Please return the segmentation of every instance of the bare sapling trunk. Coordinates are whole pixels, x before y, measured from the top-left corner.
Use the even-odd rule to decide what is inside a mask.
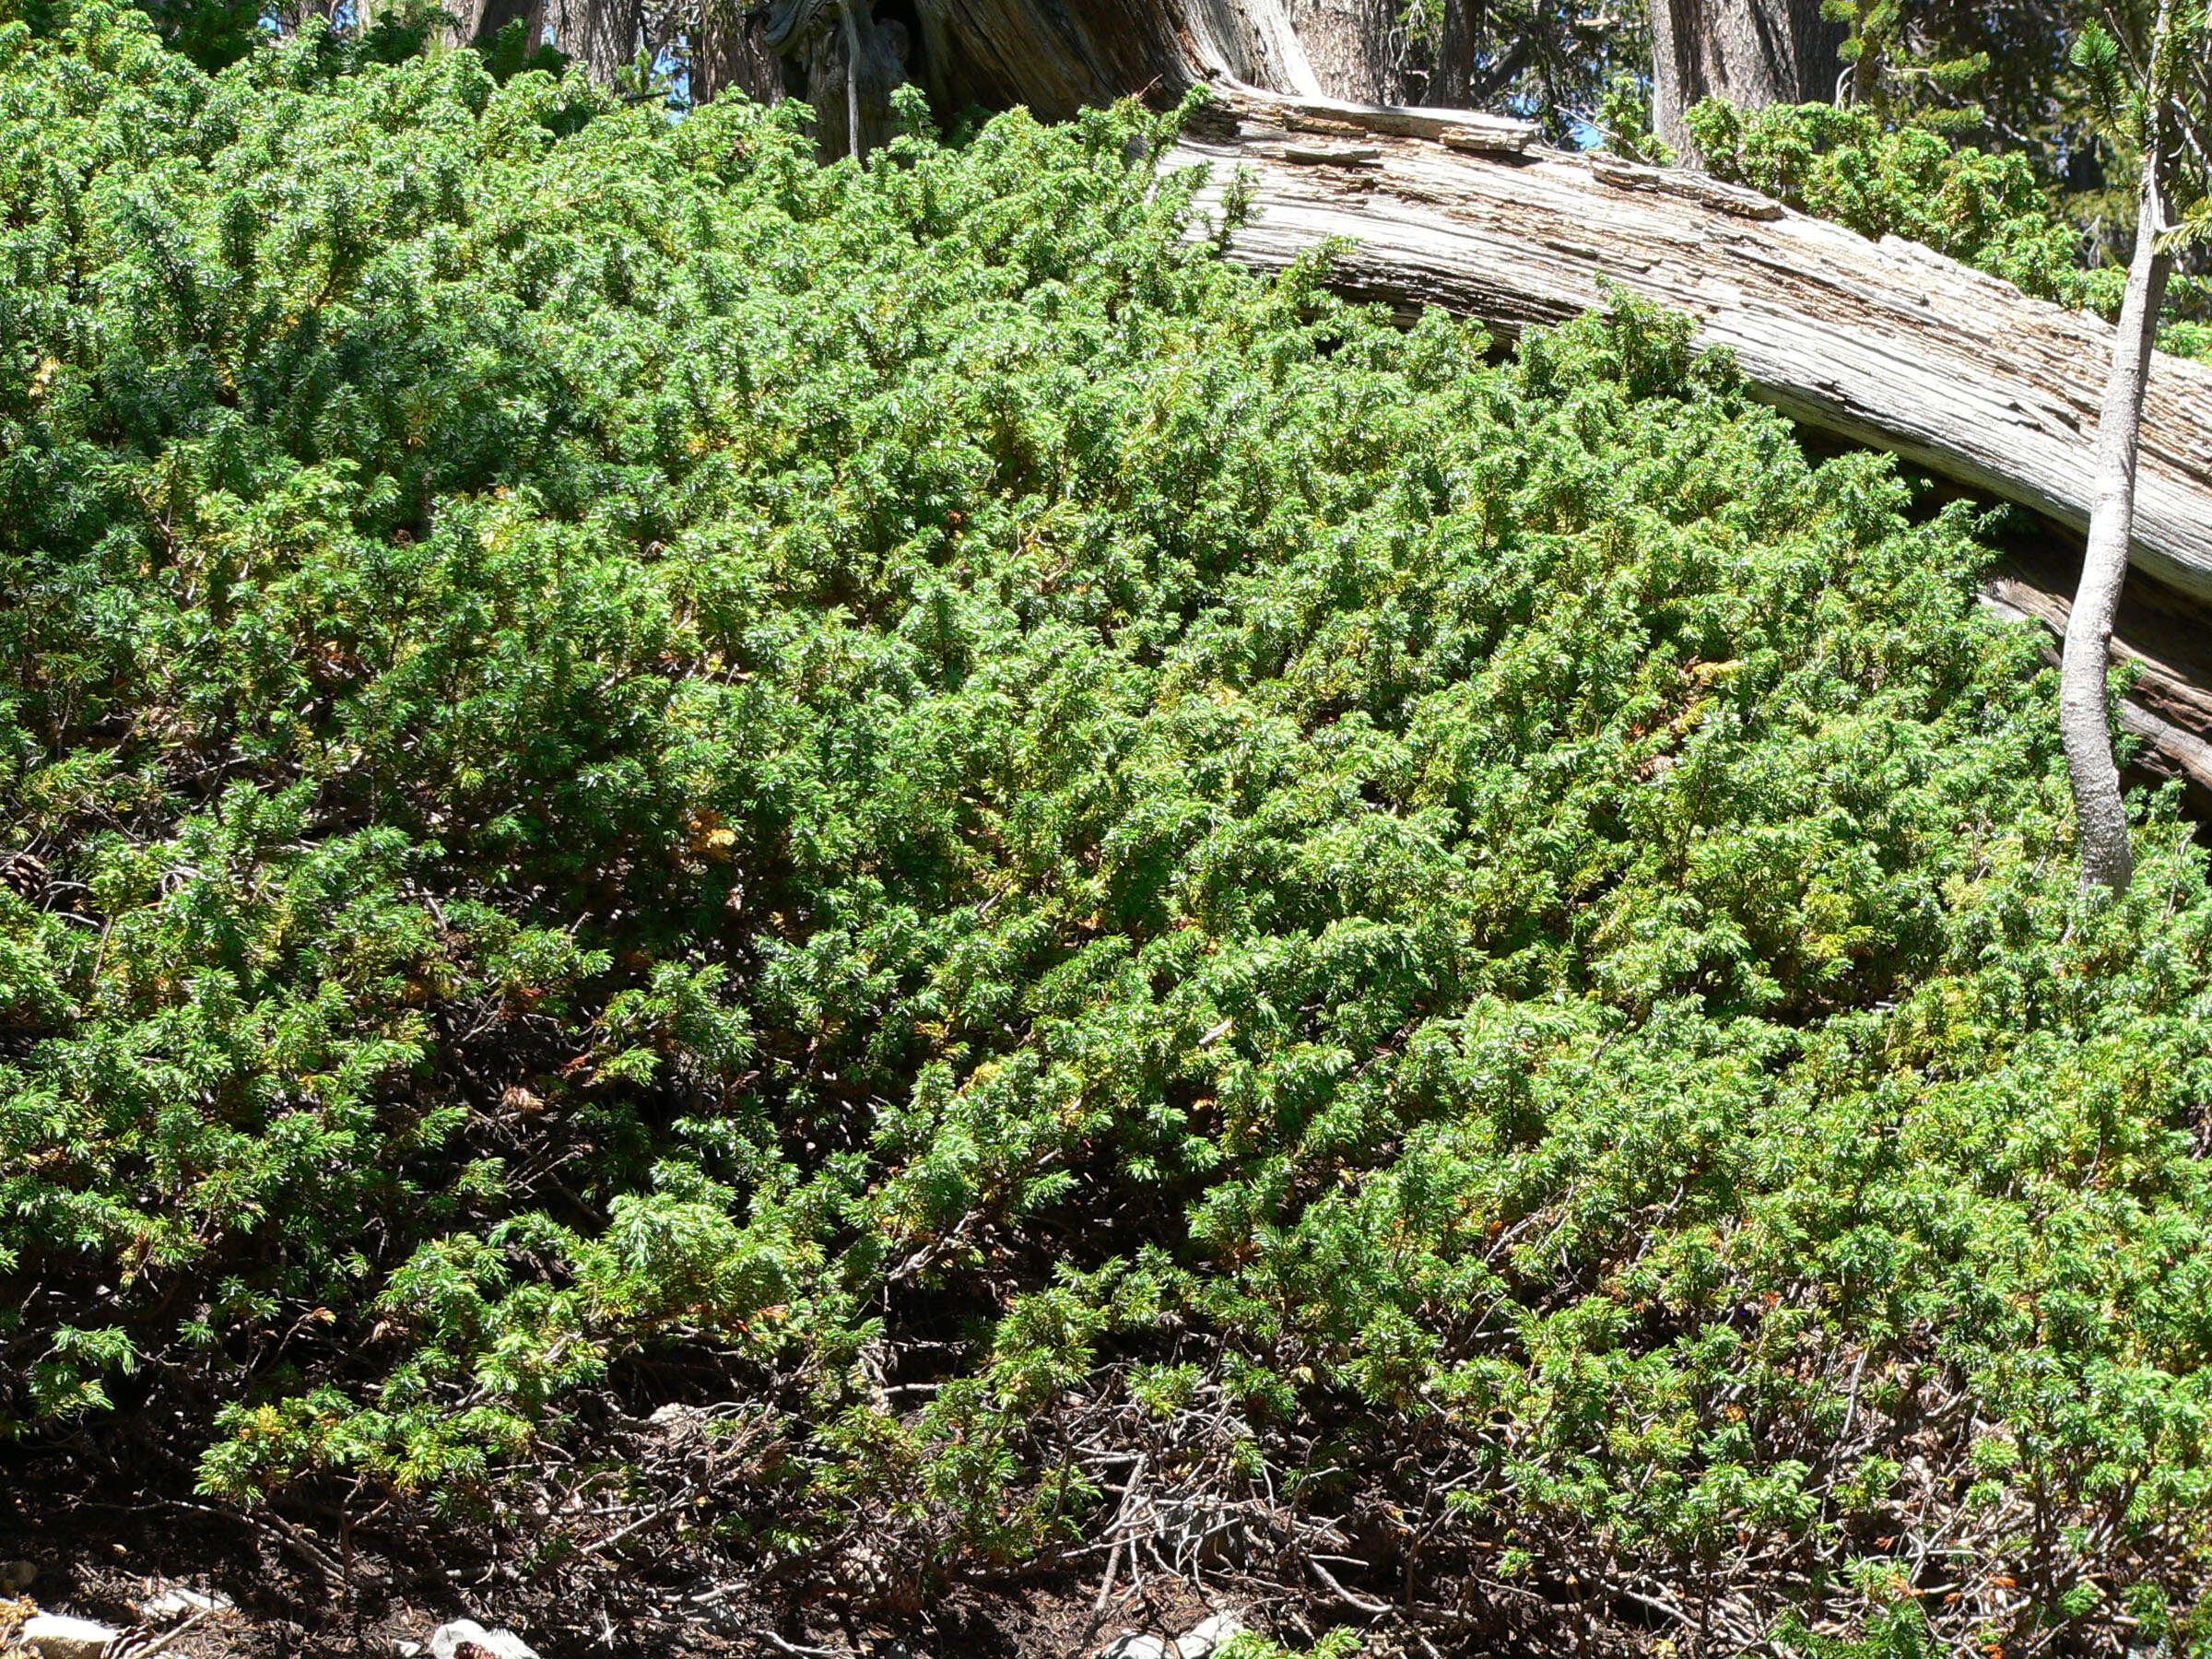
[[[2134,530],[2137,465],[2146,388],[2161,303],[2173,259],[2160,245],[2166,229],[2160,183],[2159,108],[2166,95],[2159,66],[2171,59],[2171,0],[2161,6],[2154,44],[2136,243],[2099,421],[2093,503],[2081,576],[2065,633],[2061,667],[2060,727],[2076,810],[2082,888],[2124,892],[2134,874],[2127,818],[2108,719],[2108,684],[2113,622],[2127,571]]]
[[[2060,724],[2077,815],[2082,884],[2122,892],[2133,876],[2127,821],[2109,728],[2107,690],[2112,624],[2124,582],[2132,540],[2141,417],[2159,312],[2172,259],[2157,246],[2163,228],[2156,187],[2147,185],[2141,195],[2136,242],[2098,429],[2096,491],[2082,573],[2066,630],[2062,664]]]

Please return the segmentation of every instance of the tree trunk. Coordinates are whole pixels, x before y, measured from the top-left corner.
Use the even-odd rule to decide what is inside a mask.
[[[912,77],[915,50],[912,29],[894,16],[878,18],[868,0],[781,0],[768,14],[762,38],[767,48],[782,56],[815,110],[818,140],[826,155],[867,154],[882,147],[893,135],[890,94]]]
[[[693,99],[701,102],[734,92],[762,103],[777,103],[786,95],[782,58],[769,46],[765,17],[752,14],[740,0],[703,0],[691,25],[690,88]]]
[[[545,0],[461,0],[457,5],[449,0],[445,9],[454,22],[441,28],[441,37],[448,46],[475,45],[487,48],[508,23],[520,19],[524,23],[526,42],[534,47],[542,39],[546,19]]]
[[[1403,74],[1404,32],[1399,0],[1291,0],[1288,14],[1322,90],[1328,96],[1361,102],[1387,104],[1404,102],[1407,95]]]
[[[1482,0],[1444,0],[1434,65],[1423,101],[1436,107],[1469,108],[1474,67],[1475,8]]]
[[[735,91],[758,101],[775,102],[786,96],[782,60],[768,47],[765,19],[749,0],[469,0],[462,6],[447,4],[469,29],[461,38],[483,46],[511,17],[524,17],[528,42],[536,46],[550,32],[552,44],[603,84],[634,61],[641,48],[656,54],[664,48],[685,45],[691,98],[700,102]]]
[[[1844,27],[1823,18],[1821,0],[1650,0],[1653,56],[1653,124],[1658,135],[1685,158],[1695,153],[1683,116],[1706,97],[1719,98],[1747,111],[1771,104],[1832,100],[1841,66],[1838,52],[1845,37]]]
[[[612,79],[617,71],[631,64],[644,41],[644,14],[641,0],[541,0],[554,46],[601,83]]]
[[[903,38],[902,76],[922,86],[939,111],[1025,106],[1043,120],[1065,120],[1082,109],[1135,94],[1169,103],[1195,84],[1223,81],[1317,96],[1324,90],[1281,0],[850,0],[865,36],[897,25]],[[824,118],[824,150],[841,155],[851,92],[833,38],[843,36],[846,0],[775,0],[766,32]]]

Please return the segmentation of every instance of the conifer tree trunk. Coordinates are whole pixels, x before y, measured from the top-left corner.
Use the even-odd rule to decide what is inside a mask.
[[[939,111],[1024,105],[1042,120],[1059,120],[1135,93],[1165,103],[1199,82],[1226,81],[1308,96],[1324,92],[1291,17],[1288,0],[771,0],[765,38],[782,57],[790,81],[818,110],[825,152],[842,155],[856,91],[844,65],[858,41],[860,125],[865,143],[888,115],[888,94],[901,79],[922,86]],[[1389,7],[1393,0],[1325,0],[1326,5]],[[611,5],[618,0],[565,0],[579,5]]]
[[[1396,0],[1291,0],[1288,14],[1324,93],[1351,101],[1383,104],[1402,103],[1407,99],[1399,48],[1403,39],[1402,6]]]
[[[617,71],[632,62],[643,40],[643,13],[641,0],[541,0],[553,45],[602,83],[612,79]]]
[[[1653,53],[1653,124],[1658,135],[1685,158],[1695,153],[1683,116],[1706,97],[1717,97],[1749,111],[1771,104],[1832,100],[1840,70],[1839,50],[1845,37],[1843,26],[1823,18],[1821,0],[1651,0]]]
[[[546,20],[545,0],[449,0],[444,9],[453,21],[440,31],[446,43],[453,46],[471,45],[488,46],[509,22],[523,20],[527,41],[534,46],[542,38]]]
[[[891,93],[917,75],[915,30],[894,15],[880,17],[867,0],[782,0],[767,13],[764,44],[787,63],[815,110],[817,136],[828,155],[869,154],[892,137]]]
[[[768,43],[765,18],[753,13],[741,0],[702,0],[694,29],[690,53],[691,95],[700,101],[735,93],[766,104],[780,101],[786,93],[782,60]]]
[[[1141,90],[1167,99],[1198,80],[1227,80],[1295,95],[1323,95],[1359,103],[1400,103],[1411,95],[1402,61],[1403,0],[773,0],[769,31],[788,64],[814,53],[820,61],[792,72],[819,110],[830,112],[845,85],[833,42],[853,17],[865,41],[871,24],[899,27],[912,41],[904,76],[924,86],[940,108],[1021,103],[1048,120]],[[1655,55],[1655,107],[1660,135],[1687,152],[1681,113],[1709,94],[1747,107],[1832,98],[1844,29],[1821,18],[1821,0],[1651,0]],[[1426,103],[1464,107],[1472,100],[1472,47],[1478,0],[1445,0],[1434,71],[1421,95]],[[595,8],[622,0],[564,0]],[[842,142],[826,137],[825,148],[840,154]],[[850,118],[825,118],[841,130]]]
[[[1444,0],[1434,67],[1422,101],[1435,107],[1466,108],[1471,106],[1476,14],[1470,9],[1480,5],[1482,0]]]

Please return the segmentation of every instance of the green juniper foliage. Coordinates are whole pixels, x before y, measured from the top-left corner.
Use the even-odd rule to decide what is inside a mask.
[[[1362,1646],[1350,1631],[1340,1629],[1328,1632],[1314,1647],[1301,1651],[1289,1649],[1250,1632],[1244,1632],[1233,1637],[1220,1650],[1221,1659],[1358,1659]]]
[[[1161,1488],[1327,1524],[1356,1594],[1415,1599],[1460,1637],[1650,1617],[1654,1592],[1825,1653],[2024,1638],[2199,1640],[2211,1543],[2211,894],[2169,798],[2143,813],[2141,872],[2124,903],[2078,908],[2050,691],[2031,641],[1977,614],[1971,517],[1916,522],[1887,461],[1812,464],[1679,322],[1630,308],[1529,338],[1500,367],[1480,334],[1431,314],[1408,332],[1327,299],[1310,268],[1262,282],[1189,233],[1191,180],[1157,174],[1166,127],[1124,110],[1050,131],[1012,114],[954,146],[912,135],[868,171],[818,167],[792,112],[716,103],[679,123],[534,70],[499,83],[472,52],[390,64],[317,27],[209,77],[111,0],[88,0],[49,33],[0,26],[0,830],[46,871],[0,891],[0,1426],[34,1440],[142,1422],[229,1501],[371,1489],[462,1516],[680,1391],[738,1403],[750,1453],[717,1477],[693,1535],[816,1590],[889,1604],[1101,1535],[1135,1453]],[[1326,1547],[1248,1522],[1248,1564]]]
[[[2080,125],[2079,82],[2070,70],[2069,49],[2086,9],[2066,0],[2010,0],[1994,6],[1972,0],[1824,0],[1824,14],[1849,26],[1841,56],[1852,68],[1848,95],[1890,119],[1907,119],[1944,131],[1972,135],[2062,168],[2085,135]]]

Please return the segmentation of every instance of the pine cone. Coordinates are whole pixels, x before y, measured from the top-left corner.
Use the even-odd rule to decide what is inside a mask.
[[[27,853],[18,853],[11,854],[0,854],[0,883],[28,901],[35,901],[43,894],[48,879],[48,869],[43,862]]]

